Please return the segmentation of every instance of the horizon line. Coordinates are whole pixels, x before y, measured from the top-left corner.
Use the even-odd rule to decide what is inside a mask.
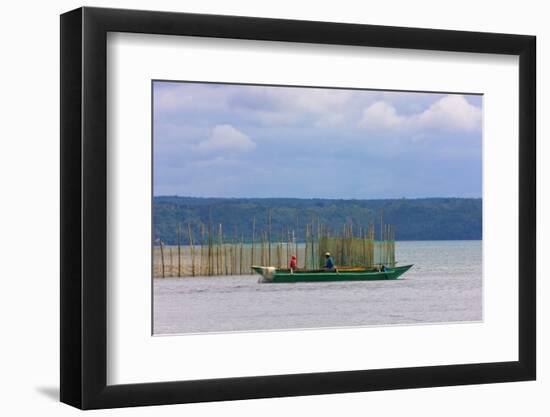
[[[429,197],[395,197],[373,198],[342,198],[310,197],[236,197],[196,196],[190,196],[173,194],[175,195],[153,195],[153,198],[183,198],[206,199],[225,199],[229,200],[244,199],[255,199],[259,200],[264,199],[275,199],[298,200],[337,200],[360,201],[387,200],[405,200],[438,199],[478,199],[482,200],[483,197],[451,197],[447,196]]]

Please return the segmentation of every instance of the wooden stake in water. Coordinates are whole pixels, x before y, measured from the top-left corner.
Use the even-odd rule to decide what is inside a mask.
[[[163,243],[161,239],[160,241],[160,248],[161,256],[162,274],[162,278],[165,278],[165,271],[164,254]]]
[[[178,233],[177,237],[178,253],[178,277],[181,277],[181,223],[178,223]]]
[[[213,225],[210,221],[209,225],[208,242],[208,275],[212,276],[213,272]]]
[[[265,231],[262,231],[260,236],[260,261],[261,265],[265,266],[266,265],[265,254],[264,241]]]
[[[308,257],[309,237],[309,224],[306,223],[305,236],[305,242],[304,261],[304,269],[310,268],[309,267],[308,261]]]
[[[272,222],[271,213],[271,209],[268,209],[268,263],[270,267],[271,265],[271,220]]]
[[[316,259],[315,246],[315,230],[314,219],[312,219],[311,232],[311,255],[313,268],[316,269],[318,268],[318,259]]]
[[[253,217],[252,230],[252,239],[251,258],[251,265],[254,265],[255,263],[255,256],[254,258],[255,252],[255,216]]]
[[[281,243],[277,243],[276,248],[277,266],[279,269],[281,266],[283,254],[282,256],[282,245]]]
[[[172,247],[169,248],[170,264],[170,270],[168,275],[171,276],[172,276],[174,269],[173,260],[172,251]]]
[[[223,259],[223,271],[222,273],[226,275],[229,275],[229,268],[228,264],[229,258],[228,248],[226,244],[222,245],[222,249],[223,248],[222,252],[224,256]]]
[[[286,249],[285,264],[288,265],[289,265],[292,248],[291,249],[290,236],[289,231],[287,226],[286,235]],[[284,233],[283,231],[281,238],[281,242],[284,242]]]
[[[205,259],[204,261],[205,253],[205,232],[204,223],[202,223],[201,226],[201,251],[200,270],[200,274],[204,276],[205,274],[206,276],[205,265]]]
[[[217,269],[216,274],[219,275],[221,274],[223,263],[222,242],[222,224],[220,223],[218,227],[218,247],[216,263],[217,265]]]
[[[243,250],[244,240],[244,236],[241,235],[240,251],[239,262],[239,272],[242,276],[243,272]]]
[[[300,258],[298,252],[298,242],[299,228],[299,224],[298,209],[296,209],[296,225],[295,232],[293,229],[293,239],[295,247],[294,254],[296,257],[296,267],[298,267],[298,263]]]
[[[190,247],[191,256],[192,272],[192,276],[195,276],[195,265],[194,248],[193,241],[192,237],[190,224],[188,222],[188,239]]]

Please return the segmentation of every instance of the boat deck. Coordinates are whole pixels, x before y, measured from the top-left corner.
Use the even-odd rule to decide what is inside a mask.
[[[327,270],[323,269],[317,270],[296,270],[292,272],[288,269],[278,269],[270,267],[254,266],[251,268],[263,277],[261,282],[270,283],[314,282],[339,281],[358,281],[381,280],[392,280],[397,279],[411,268],[413,265],[402,266],[389,268],[383,272],[375,268],[362,268],[350,267],[336,268],[333,270]]]

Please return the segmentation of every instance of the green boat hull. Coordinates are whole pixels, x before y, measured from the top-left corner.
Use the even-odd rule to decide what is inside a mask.
[[[407,265],[397,267],[389,268],[384,272],[379,272],[375,270],[325,271],[295,271],[291,274],[289,270],[283,270],[258,266],[253,266],[252,269],[263,277],[259,282],[268,283],[284,283],[307,282],[322,282],[345,281],[360,281],[383,280],[393,280],[397,279],[411,268],[414,265]]]

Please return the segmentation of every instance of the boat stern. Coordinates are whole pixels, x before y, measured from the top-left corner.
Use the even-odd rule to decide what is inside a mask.
[[[276,268],[275,267],[255,266],[251,266],[251,269],[260,275],[261,275],[261,277],[258,282],[262,283],[263,282],[273,282],[274,277],[276,272]]]

